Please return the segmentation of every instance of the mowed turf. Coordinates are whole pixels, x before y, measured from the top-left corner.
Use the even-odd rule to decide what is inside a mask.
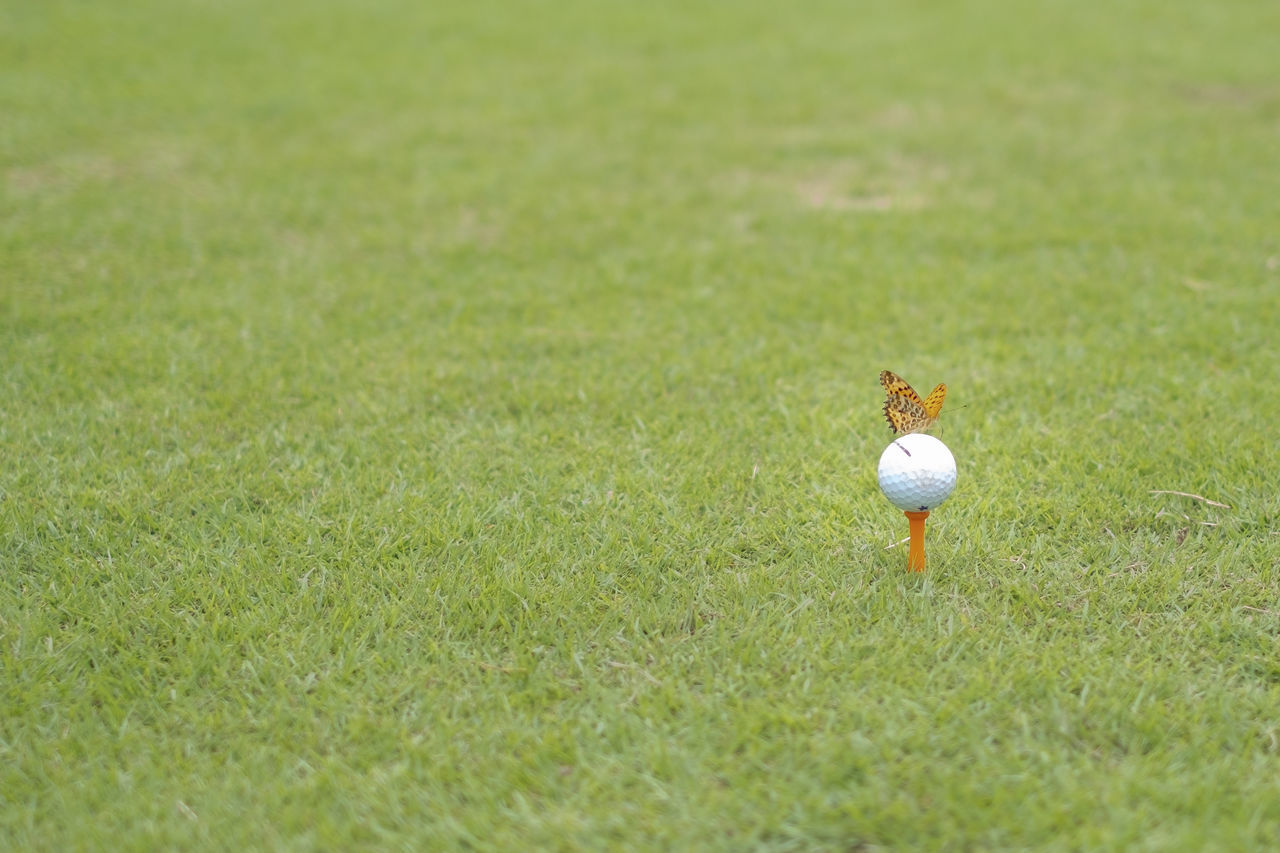
[[[1276,449],[1280,370],[1280,7],[1270,2],[958,3],[282,2],[9,2],[0,3],[0,845],[13,849],[1265,849],[1280,845],[1280,470]],[[949,383],[939,431],[960,465],[957,491],[929,520],[927,573],[905,572],[906,521],[877,491],[874,465],[891,436],[880,412],[882,368],[924,389]]]

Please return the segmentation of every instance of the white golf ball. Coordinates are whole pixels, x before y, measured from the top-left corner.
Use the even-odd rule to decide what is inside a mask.
[[[882,454],[878,468],[879,485],[890,502],[903,511],[929,511],[941,504],[951,493],[956,484],[957,470],[953,455],[941,441],[927,434],[916,433],[901,436],[893,441]]]

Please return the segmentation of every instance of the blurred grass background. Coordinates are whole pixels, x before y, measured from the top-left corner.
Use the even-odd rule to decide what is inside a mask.
[[[1280,272],[1278,7],[1264,2],[659,4],[506,2],[0,4],[0,563],[0,831],[14,848],[116,846],[843,849],[886,847],[1259,849],[1277,842],[1277,465],[1274,452]],[[949,383],[941,435],[960,461],[960,487],[930,521],[930,573],[909,578],[894,543],[906,525],[875,489],[874,461],[888,439],[876,376],[887,367],[923,388]]]

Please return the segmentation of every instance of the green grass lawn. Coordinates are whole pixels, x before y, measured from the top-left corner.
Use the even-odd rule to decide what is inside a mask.
[[[115,2],[0,0],[0,846],[9,849],[202,849],[1245,850],[1280,846],[1280,59],[1275,2],[688,2]],[[929,571],[905,571],[906,521],[877,490],[875,463],[889,440],[877,374],[887,367],[923,389],[949,383],[939,434],[959,461],[958,489],[929,520]]]

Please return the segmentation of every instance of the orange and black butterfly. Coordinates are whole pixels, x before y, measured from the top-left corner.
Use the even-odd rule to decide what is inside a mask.
[[[932,428],[937,422],[947,391],[946,384],[939,383],[923,400],[907,382],[893,372],[885,370],[880,373],[880,381],[887,394],[884,413],[892,430],[900,434],[924,432]]]

